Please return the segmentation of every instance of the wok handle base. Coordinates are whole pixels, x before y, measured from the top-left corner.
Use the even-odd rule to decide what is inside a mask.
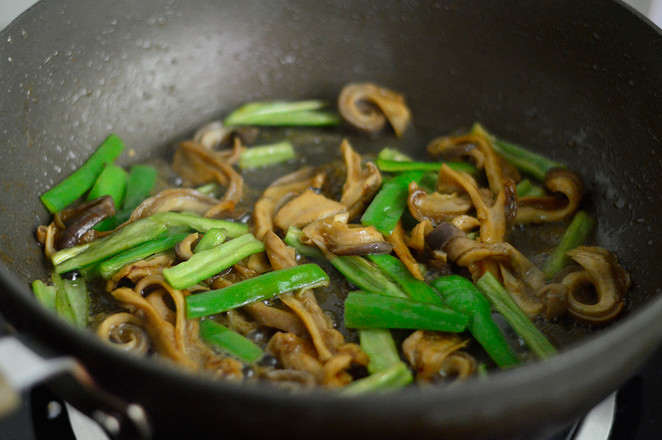
[[[138,405],[125,402],[95,386],[92,379],[80,363],[70,357],[60,357],[49,359],[40,356],[16,338],[11,336],[0,338],[0,399],[3,404],[0,408],[0,418],[19,407],[21,391],[32,389],[40,383],[96,422],[111,439],[128,439],[145,440],[151,438],[151,428],[144,410]]]

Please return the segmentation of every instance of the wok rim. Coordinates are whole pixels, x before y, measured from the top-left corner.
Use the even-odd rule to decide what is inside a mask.
[[[54,335],[65,341],[76,341],[82,348],[100,356],[101,361],[119,360],[128,367],[144,374],[155,373],[164,380],[177,380],[198,389],[203,387],[220,396],[239,396],[264,402],[283,401],[287,404],[310,405],[325,405],[331,402],[353,407],[359,406],[368,408],[375,403],[388,402],[390,414],[409,406],[451,403],[456,399],[482,401],[487,396],[518,392],[542,383],[548,384],[551,379],[558,378],[577,367],[594,364],[598,355],[604,355],[613,344],[626,344],[628,338],[643,330],[659,335],[649,339],[648,344],[632,349],[632,364],[641,365],[662,340],[662,320],[654,319],[662,314],[662,298],[659,294],[638,310],[633,311],[610,327],[549,359],[520,367],[514,370],[496,372],[488,382],[470,381],[462,385],[462,389],[440,389],[426,390],[406,389],[392,395],[374,395],[358,396],[349,400],[324,391],[318,392],[289,394],[267,387],[236,386],[222,381],[214,381],[194,376],[149,360],[137,359],[106,345],[90,332],[81,332],[63,322],[36,303],[29,288],[12,273],[4,263],[0,263],[0,284],[9,294],[0,296],[0,311],[8,322],[17,324],[18,333],[35,337],[38,343],[45,341],[44,335]],[[32,314],[44,323],[44,328],[32,328],[21,318],[17,320],[9,311]],[[46,2],[39,1],[0,32],[0,38],[4,38],[27,15]],[[590,402],[582,402],[581,405],[585,410],[600,400],[593,397]],[[603,386],[599,394],[604,397],[616,387]],[[615,1],[643,18],[643,16],[620,0]],[[625,376],[614,380],[621,385],[629,377]],[[85,365],[93,375],[95,370]],[[653,25],[659,35],[662,31]],[[534,394],[526,391],[525,395]]]

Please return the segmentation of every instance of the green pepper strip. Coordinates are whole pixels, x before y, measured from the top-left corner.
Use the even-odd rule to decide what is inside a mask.
[[[32,284],[33,291],[38,301],[48,309],[57,313],[60,317],[77,326],[82,328],[87,326],[89,311],[89,297],[87,287],[85,281],[81,278],[74,280],[63,279],[58,275],[52,272],[53,285],[47,285],[40,280],[35,280]]]
[[[132,248],[113,256],[99,264],[97,268],[98,273],[105,279],[109,279],[116,273],[126,265],[146,258],[157,253],[171,249],[189,235],[188,233],[183,233],[163,237],[140,244]]]
[[[414,329],[460,333],[465,330],[470,320],[468,315],[449,308],[448,307],[388,296],[380,294],[357,291],[349,293],[345,301],[345,327],[350,328],[363,328]]]
[[[424,174],[422,171],[409,171],[398,175],[385,182],[382,187],[364,213],[361,219],[361,223],[365,226],[374,226],[378,231],[387,236],[391,234],[407,206],[407,199],[409,192],[409,185],[412,181],[417,182],[421,180]]]
[[[155,221],[152,216],[132,223],[118,230],[107,236],[93,242],[61,250],[52,255],[52,260],[56,273],[60,274],[97,263],[137,245],[157,238],[166,232],[166,226],[162,223]]]
[[[529,319],[517,304],[513,301],[511,297],[502,285],[490,272],[486,272],[477,282],[476,285],[480,290],[489,300],[495,309],[503,316],[513,329],[525,342],[532,352],[541,358],[548,358],[556,353],[556,349]]]
[[[416,301],[423,303],[439,305],[443,305],[443,302],[438,294],[425,282],[418,279],[413,276],[399,258],[389,254],[373,254],[365,256],[371,261],[383,272],[385,273],[401,287],[408,297]]]
[[[96,180],[87,197],[87,201],[92,200],[105,195],[109,195],[112,197],[116,207],[122,206],[126,190],[126,185],[128,176],[126,172],[122,167],[109,163],[104,168]]]
[[[87,200],[92,200],[107,195],[111,196],[117,211],[124,201],[126,191],[127,179],[127,172],[122,168],[113,164],[107,164],[97,179],[94,185],[88,194]],[[113,216],[103,220],[95,225],[94,229],[100,231],[106,231],[114,229],[117,223],[117,217]]]
[[[176,265],[163,270],[163,275],[170,285],[176,289],[185,289],[230,267],[245,258],[255,253],[264,251],[264,244],[249,233],[248,233],[222,244],[204,251],[196,253],[189,259]]]
[[[498,139],[478,123],[475,123],[471,130],[472,133],[482,136],[491,142],[495,150],[507,161],[522,171],[531,175],[542,182],[548,170],[559,167],[563,167],[563,165],[526,149],[508,142]]]
[[[320,267],[314,264],[306,264],[269,272],[239,282],[222,289],[208,291],[191,295],[186,298],[187,317],[191,319],[207,316],[233,309],[257,301],[267,299],[286,292],[301,289],[308,289],[328,285],[329,277]]]
[[[248,233],[248,226],[245,224],[232,222],[225,220],[208,218],[176,212],[163,212],[152,215],[150,218],[167,226],[184,226],[199,232],[206,232],[213,228],[222,228],[226,230],[228,237],[234,238]]]
[[[221,244],[226,240],[227,236],[227,231],[222,228],[212,228],[204,234],[202,238],[198,242],[193,251],[195,253],[203,251],[208,250]]]
[[[126,192],[123,204],[121,206],[121,210],[117,215],[117,224],[120,224],[129,219],[134,209],[149,197],[156,183],[157,177],[157,171],[154,167],[146,165],[135,165],[130,169],[126,186]]]
[[[256,168],[285,162],[296,158],[296,154],[292,145],[288,140],[280,142],[266,145],[257,146],[246,149],[240,154],[239,165],[241,169],[245,169]]]
[[[538,186],[532,184],[532,182],[528,179],[524,179],[518,183],[516,187],[516,193],[518,197],[539,197],[545,195],[544,189]]]
[[[337,114],[320,110],[328,105],[322,100],[306,100],[292,102],[281,101],[259,102],[254,102],[246,104],[231,113],[224,121],[224,126],[250,125],[273,126],[329,126],[341,124],[341,119]]]
[[[387,172],[423,171],[438,171],[444,163],[445,164],[455,171],[464,172],[471,174],[477,174],[477,169],[473,164],[466,162],[454,162],[450,161],[446,162],[428,162],[410,161],[388,160],[377,158],[376,164],[380,171]]]
[[[369,363],[367,367],[368,372],[373,374],[387,369],[400,361],[400,356],[391,333],[388,329],[378,328],[371,329],[359,329],[359,340],[361,349],[369,356]]]
[[[207,319],[200,322],[199,329],[199,333],[202,340],[209,344],[217,347],[244,362],[250,364],[259,360],[263,355],[263,350],[252,341],[238,333],[210,319]]]
[[[111,163],[122,153],[124,146],[120,138],[112,133],[97,149],[89,158],[85,163],[64,180],[41,196],[42,202],[51,213],[59,212],[82,195],[91,188],[94,183],[106,164]]]
[[[563,235],[558,245],[550,255],[543,268],[543,272],[548,280],[553,278],[561,269],[567,265],[570,259],[566,254],[566,252],[575,248],[585,242],[592,230],[596,221],[584,211],[578,211],[575,215],[572,221]]]
[[[403,361],[398,360],[388,367],[371,375],[357,380],[340,389],[340,393],[345,396],[350,396],[373,392],[379,392],[393,390],[401,388],[407,385],[413,381],[413,377],[409,368]]]
[[[491,317],[491,310],[490,303],[470,281],[463,277],[456,275],[450,275],[437,278],[431,284],[444,299],[445,303],[451,308],[469,314],[472,318],[467,328],[499,367],[503,368],[515,366],[519,363],[518,358],[509,346],[502,333]]]

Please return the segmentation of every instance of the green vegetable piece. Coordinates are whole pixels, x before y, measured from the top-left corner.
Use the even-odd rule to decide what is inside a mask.
[[[399,298],[373,293],[357,291],[349,293],[345,301],[345,327],[350,328],[369,328],[408,329],[453,332],[461,332],[465,330],[469,322],[470,318],[467,314],[456,311],[444,306],[422,303],[408,299]]]
[[[60,274],[101,262],[110,257],[140,244],[157,238],[166,232],[166,226],[162,223],[153,220],[154,215],[129,224],[107,236],[93,242],[61,250],[52,255],[52,260],[56,273]]]
[[[107,164],[97,179],[94,185],[88,194],[87,200],[92,200],[107,195],[111,196],[117,211],[124,201],[127,183],[127,172],[122,168],[113,164]],[[117,218],[115,216],[104,219],[93,228],[99,231],[106,231],[114,229],[117,225]]]
[[[326,260],[325,256],[322,253],[317,247],[311,246],[303,244],[300,240],[302,233],[301,229],[297,228],[293,226],[290,226],[283,241],[288,245],[291,246],[301,255],[310,258],[315,258],[321,260]]]
[[[89,311],[89,295],[85,281],[81,277],[75,280],[63,279],[58,274],[52,274],[52,280],[56,289],[55,306],[56,313],[76,326],[82,328],[87,326]]]
[[[115,206],[121,206],[121,209],[117,215],[117,224],[120,224],[129,219],[134,209],[139,206],[142,202],[150,196],[153,189],[156,184],[157,178],[157,171],[154,167],[146,165],[133,165],[130,170],[126,186],[126,192],[123,204]]]
[[[380,171],[387,172],[424,171],[433,171],[438,172],[442,165],[445,164],[455,171],[473,174],[477,174],[477,169],[473,164],[466,162],[455,162],[451,161],[445,162],[428,162],[410,161],[388,160],[377,158],[376,164]]]
[[[437,292],[433,289],[425,282],[418,279],[413,276],[399,258],[389,254],[373,254],[366,257],[375,264],[380,270],[386,274],[399,285],[409,298],[419,302],[438,305],[443,305],[443,302]]]
[[[500,330],[491,317],[491,307],[489,302],[473,284],[465,278],[457,275],[450,275],[437,278],[431,284],[443,298],[446,304],[453,309],[470,315],[471,319],[468,329],[474,337],[481,345],[499,367],[505,368],[517,365],[519,360],[508,344]]]
[[[404,362],[398,361],[391,366],[383,370],[364,378],[359,379],[347,385],[340,390],[341,395],[350,396],[373,392],[382,392],[395,390],[404,387],[414,381],[409,367]]]
[[[403,298],[407,298],[407,294],[372,263],[364,257],[358,256],[337,256],[329,261],[346,279],[365,291],[379,293],[390,296]]]
[[[240,154],[239,165],[241,169],[248,169],[261,167],[285,162],[296,158],[296,154],[291,143],[288,140],[280,142],[266,145],[257,146],[246,149]]]
[[[201,339],[209,344],[217,347],[244,362],[250,364],[256,362],[263,356],[263,350],[251,340],[232,330],[210,319],[207,319],[200,322],[199,329]]]
[[[196,253],[188,260],[163,270],[163,275],[170,285],[176,289],[185,289],[226,269],[245,258],[255,253],[264,251],[264,244],[249,233],[248,233],[215,247]]]
[[[370,360],[367,369],[369,373],[373,374],[387,369],[401,361],[399,354],[392,336],[389,330],[378,328],[376,329],[359,329],[359,339],[361,348],[368,356]]]
[[[224,121],[225,126],[249,125],[268,126],[333,126],[341,123],[341,118],[337,114],[320,110],[328,106],[326,102],[319,100],[304,100],[295,102],[279,101],[257,102],[249,103],[232,112]]]
[[[186,298],[187,315],[189,319],[207,316],[233,309],[260,300],[267,299],[286,292],[301,289],[308,289],[328,284],[330,278],[320,267],[314,264],[305,264],[299,266],[268,272],[252,278],[244,280],[219,290],[213,290],[191,295]]]
[[[202,251],[208,250],[217,246],[221,244],[226,240],[227,236],[227,231],[222,228],[213,228],[208,230],[198,242],[194,249],[194,253],[198,253]]]
[[[89,201],[105,195],[109,195],[112,197],[116,207],[122,206],[125,194],[128,175],[124,169],[111,163],[106,165],[88,194],[87,199]]]
[[[187,232],[173,235],[161,237],[138,245],[132,248],[118,254],[104,261],[98,265],[97,271],[104,279],[108,279],[128,264],[145,259],[155,254],[172,249],[178,243],[188,236]]]
[[[408,155],[403,153],[397,149],[386,147],[381,150],[378,154],[377,158],[378,160],[395,161],[413,161],[413,158]]]
[[[55,311],[55,305],[57,293],[56,287],[47,285],[40,280],[35,280],[32,284],[32,288],[36,298],[43,306],[50,310]]]
[[[97,149],[89,158],[85,163],[64,180],[41,196],[42,202],[51,213],[59,212],[81,196],[90,189],[103,169],[105,165],[113,162],[123,151],[124,145],[120,138],[112,133]]]
[[[584,211],[578,211],[563,235],[559,243],[544,264],[543,271],[548,280],[553,278],[561,269],[567,265],[570,259],[565,253],[579,246],[585,242],[590,234],[596,221]]]
[[[535,185],[528,179],[524,179],[518,183],[516,187],[516,192],[518,197],[540,197],[545,195],[544,189],[539,186]]]
[[[541,358],[547,358],[555,354],[556,350],[546,337],[538,329],[514,301],[502,285],[490,272],[487,272],[477,281],[476,285],[499,313],[503,316],[513,329],[525,342],[532,352]]]
[[[220,197],[222,193],[223,186],[216,182],[211,182],[200,186],[196,188],[196,191],[200,192],[206,195],[213,197]]]
[[[507,161],[520,170],[531,175],[540,181],[543,181],[546,173],[552,168],[563,167],[562,164],[553,161],[543,156],[532,152],[524,148],[497,138],[491,134],[483,127],[479,123],[475,123],[471,130],[472,133],[482,136],[491,142],[496,152],[502,156]]]
[[[188,214],[173,212],[162,212],[153,215],[150,217],[153,221],[160,222],[169,227],[178,226],[183,226],[199,232],[205,233],[213,228],[221,228],[226,230],[228,237],[235,238],[248,233],[248,226],[245,224],[233,222],[225,220],[208,218]]]
[[[424,173],[421,171],[409,171],[398,175],[385,182],[382,187],[364,213],[361,219],[361,223],[365,226],[374,226],[378,231],[387,236],[391,234],[407,206],[407,199],[409,192],[408,188],[410,183],[420,181]]]

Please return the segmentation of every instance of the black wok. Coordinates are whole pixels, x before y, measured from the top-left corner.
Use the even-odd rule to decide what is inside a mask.
[[[377,437],[492,438],[541,436],[565,426],[626,381],[657,346],[662,336],[662,272],[657,261],[662,243],[660,191],[662,187],[662,37],[661,32],[622,4],[610,1],[406,1],[353,2],[257,1],[62,0],[41,2],[0,33],[0,226],[1,285],[0,310],[20,334],[57,354],[68,354],[82,361],[99,386],[146,409],[157,436],[227,437],[230,433],[247,438],[292,437]],[[49,219],[37,196],[80,164],[110,131],[120,135],[141,160],[186,135],[197,126],[252,98],[333,98],[345,83],[367,79],[405,93],[418,127],[442,133],[480,121],[502,137],[524,144],[577,170],[584,178],[590,195],[586,205],[598,217],[597,242],[617,253],[634,280],[628,313],[621,321],[570,347],[555,358],[448,389],[418,390],[347,400],[323,393],[292,395],[201,380],[153,362],[131,358],[101,344],[91,334],[77,332],[40,309],[33,300],[28,282],[44,276],[43,257],[33,237],[35,228]]]

